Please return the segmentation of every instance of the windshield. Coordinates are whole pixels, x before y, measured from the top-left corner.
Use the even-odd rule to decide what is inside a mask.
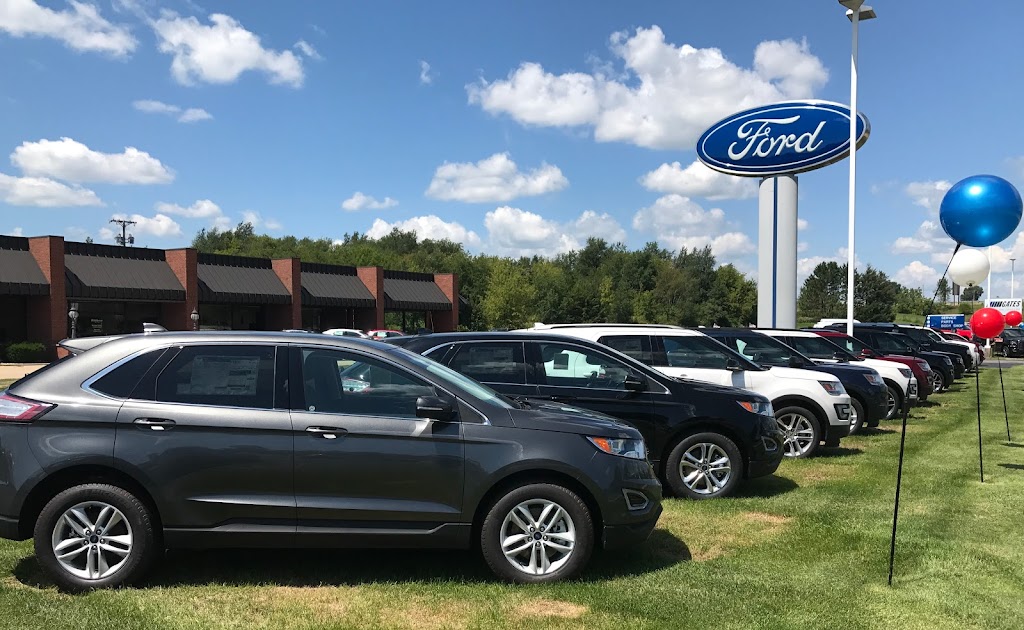
[[[877,336],[878,344],[879,349],[889,352],[904,353],[915,353],[920,351],[919,345],[911,338],[905,335],[894,333],[885,333]]]
[[[783,343],[769,336],[758,334],[749,334],[736,338],[736,349],[744,356],[756,363],[774,367],[789,367],[791,357],[795,357],[808,364],[813,363],[810,359]]]
[[[509,399],[486,386],[436,362],[396,346],[393,351],[400,354],[409,361],[429,372],[445,384],[453,385],[466,391],[478,398],[493,405],[508,409],[516,408]]]
[[[930,338],[934,341],[939,342],[944,342],[949,341],[941,335],[935,331],[931,329],[926,329],[925,331]]]
[[[918,343],[926,343],[935,341],[931,335],[931,331],[926,329],[910,328],[900,328],[900,332],[908,336]],[[939,339],[940,343],[943,340]]]
[[[790,338],[793,347],[804,355],[814,359],[823,359],[830,360],[835,359],[847,361],[857,359],[843,348],[823,337],[815,335],[814,337],[794,337]]]
[[[863,354],[865,350],[872,351],[870,347],[858,339],[846,336],[838,337],[829,336],[827,339],[831,342],[847,350],[847,352],[857,355]]]

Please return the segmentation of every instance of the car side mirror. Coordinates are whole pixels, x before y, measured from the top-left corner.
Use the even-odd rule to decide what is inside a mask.
[[[739,372],[744,371],[738,360],[734,358],[727,358],[725,366],[727,370],[734,372]]]
[[[626,375],[623,381],[623,385],[626,390],[636,392],[645,391],[647,384],[646,378],[641,375],[631,373]]]
[[[788,367],[793,368],[804,368],[804,362],[800,357],[790,355],[788,363]]]
[[[417,398],[416,403],[416,416],[420,418],[430,419],[444,422],[451,421],[455,416],[455,411],[451,402],[436,396],[422,396]]]
[[[874,356],[874,354],[870,349],[864,348],[860,353],[862,357],[870,357]]]

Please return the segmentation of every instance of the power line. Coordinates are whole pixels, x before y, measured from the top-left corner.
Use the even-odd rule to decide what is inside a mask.
[[[125,247],[133,245],[135,241],[134,236],[127,233],[128,227],[138,224],[136,221],[124,219],[111,219],[109,222],[120,226],[121,230],[121,235],[115,235],[115,240],[117,244]]]

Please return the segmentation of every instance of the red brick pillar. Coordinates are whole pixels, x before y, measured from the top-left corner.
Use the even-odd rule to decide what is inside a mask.
[[[181,284],[185,292],[185,299],[183,303],[163,303],[162,308],[164,321],[163,325],[169,330],[192,330],[193,326],[191,315],[194,309],[199,309],[200,318],[202,318],[202,311],[199,307],[198,273],[197,250],[189,248],[166,250],[165,255],[166,262]]]
[[[385,310],[384,276],[382,267],[376,266],[374,267],[358,267],[357,272],[358,276],[375,300],[375,308],[358,309],[356,319],[358,327],[363,330],[379,329],[384,328],[385,322],[384,314]]]
[[[277,327],[283,329],[297,329],[302,327],[302,315],[301,262],[299,258],[289,258],[272,260],[273,270],[291,296],[291,301],[290,305],[275,306],[274,311],[277,315]]]
[[[458,277],[454,274],[449,273],[447,274],[434,274],[434,282],[451,302],[452,306],[451,311],[442,311],[433,313],[433,320],[435,328],[435,332],[450,332],[458,330],[459,320],[459,305],[460,307],[458,284]]]
[[[64,238],[57,236],[29,237],[29,250],[49,285],[49,295],[29,298],[28,338],[41,341],[47,349],[48,356],[52,358],[57,356],[56,343],[68,336],[68,304],[66,290],[64,252]]]

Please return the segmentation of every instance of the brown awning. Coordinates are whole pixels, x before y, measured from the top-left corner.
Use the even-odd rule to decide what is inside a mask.
[[[391,310],[422,311],[452,311],[452,305],[449,300],[435,283],[431,274],[426,274],[407,272],[385,271],[384,282],[385,308]]]
[[[291,302],[291,296],[272,268],[271,260],[209,254],[198,254],[198,278],[200,302],[213,303],[254,304],[287,304]]]
[[[359,278],[354,267],[349,267],[311,263],[301,263],[302,305],[311,306],[373,308],[376,303],[370,292]]]
[[[17,295],[24,296],[45,295],[49,294],[49,285],[28,249],[28,240],[20,237],[0,237],[0,295]]]
[[[137,300],[144,301],[180,302],[185,300],[185,291],[176,276],[167,264],[162,250],[155,250],[65,242],[65,267],[66,293],[68,297],[79,299]]]

